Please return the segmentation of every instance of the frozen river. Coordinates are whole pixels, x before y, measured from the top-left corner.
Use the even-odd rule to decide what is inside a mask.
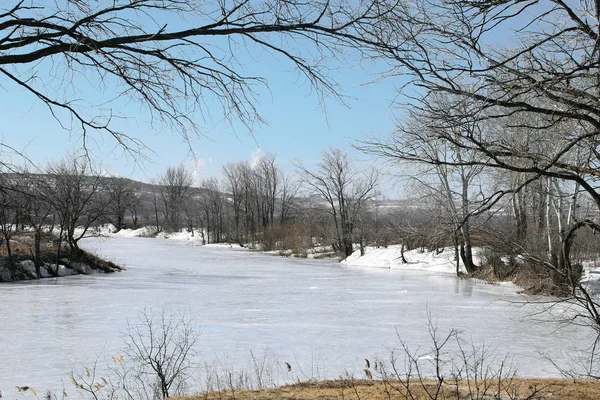
[[[136,321],[144,308],[188,311],[200,325],[199,355],[202,360],[218,360],[227,368],[247,366],[251,349],[255,355],[268,352],[274,359],[291,363],[299,377],[336,378],[347,370],[361,377],[365,358],[388,357],[390,348],[399,347],[397,333],[412,346],[428,347],[427,309],[437,322],[442,333],[453,327],[463,331],[463,337],[476,343],[495,346],[512,355],[523,376],[557,375],[552,366],[538,353],[552,351],[554,356],[572,346],[581,332],[565,330],[551,331],[554,327],[534,322],[528,317],[533,308],[514,303],[523,301],[512,286],[495,286],[445,275],[414,271],[344,267],[333,261],[292,259],[215,247],[203,247],[194,242],[158,239],[128,238],[96,239],[86,239],[83,246],[126,267],[127,272],[105,275],[81,276],[14,284],[0,284],[0,389],[7,398],[14,398],[14,385],[27,385],[36,389],[41,397],[47,388],[71,387],[68,378],[72,366],[88,365],[99,356],[101,362],[122,353],[122,334],[128,321]]]

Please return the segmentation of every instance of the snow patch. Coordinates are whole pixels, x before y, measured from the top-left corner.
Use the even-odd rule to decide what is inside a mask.
[[[236,243],[216,243],[212,244],[206,244],[205,247],[213,248],[213,249],[234,250],[238,250],[247,251],[250,249],[247,247],[243,247]]]
[[[120,237],[148,237],[153,235],[155,231],[156,230],[150,227],[141,227],[143,228],[133,229],[122,229],[117,232],[111,234],[111,236]]]
[[[424,270],[434,272],[443,273],[456,274],[456,263],[454,255],[454,249],[450,247],[442,249],[442,252],[422,252],[418,249],[410,250],[404,252],[404,256],[408,263],[403,263],[401,256],[401,245],[392,245],[385,248],[381,247],[367,247],[363,256],[360,255],[360,250],[356,251],[342,262],[343,265],[353,266],[413,270]],[[466,272],[464,266],[461,261],[460,266],[460,272]]]
[[[181,231],[183,232],[171,232],[167,233],[165,232],[161,232],[156,235],[157,238],[171,239],[176,240],[201,240],[201,238],[198,232],[194,231],[193,233],[186,230]]]
[[[26,273],[33,277],[36,277],[37,275],[35,264],[32,260],[25,260],[20,262],[21,269]]]
[[[582,281],[585,282],[596,281],[600,281],[600,260],[591,260],[582,262],[583,268]]]

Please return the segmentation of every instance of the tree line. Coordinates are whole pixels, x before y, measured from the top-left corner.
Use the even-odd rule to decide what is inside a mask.
[[[156,190],[152,195],[152,218],[155,231],[179,232],[184,228],[193,234],[199,235],[204,243],[234,242],[241,245],[258,244],[267,250],[278,249],[306,250],[318,242],[347,257],[354,251],[354,243],[366,244],[366,218],[374,211],[378,176],[374,170],[360,171],[346,153],[337,149],[322,152],[321,161],[312,170],[297,163],[295,173],[285,173],[277,161],[275,155],[268,153],[254,160],[230,163],[223,165],[221,179],[211,178],[195,184],[193,173],[184,166],[170,167],[155,180]]]
[[[38,267],[42,261],[42,246],[54,233],[55,262],[66,256],[76,259],[81,252],[78,242],[102,224],[111,223],[117,231],[126,228],[152,227],[152,234],[187,231],[201,239],[203,243],[234,243],[259,247],[265,250],[291,250],[302,255],[315,246],[327,248],[345,258],[358,249],[363,255],[366,247],[400,244],[402,249],[401,262],[407,263],[406,251],[415,249],[440,252],[452,247],[458,274],[462,265],[470,275],[490,267],[498,278],[504,279],[523,269],[536,274],[547,292],[561,294],[571,286],[565,276],[557,271],[563,243],[573,222],[595,218],[594,202],[578,187],[552,178],[532,179],[519,190],[512,189],[527,180],[524,174],[499,174],[480,165],[446,165],[405,160],[406,186],[412,200],[386,207],[378,197],[379,172],[360,166],[341,150],[331,149],[322,153],[320,161],[311,168],[297,162],[293,173],[285,173],[274,155],[268,153],[254,160],[229,163],[223,166],[221,177],[197,181],[192,171],[183,165],[169,167],[148,185],[123,178],[106,176],[85,157],[74,157],[48,165],[42,173],[23,171],[2,174],[0,192],[0,229],[7,258],[12,259],[11,239],[19,233],[30,232],[33,242],[31,253]],[[419,147],[423,157],[469,161],[472,154],[443,147],[432,137],[425,141],[420,120],[414,131],[404,130],[402,138],[406,140],[413,134],[420,136],[413,143],[428,143]],[[592,232],[569,242],[570,257],[575,261],[570,273],[581,275],[584,264],[598,257]],[[531,267],[546,259],[554,268],[549,272],[545,266]]]
[[[79,243],[81,239],[97,232],[96,227],[110,222],[117,231],[126,228],[152,227],[152,234],[187,231],[200,237],[203,243],[233,243],[259,245],[266,249],[292,249],[305,251],[318,242],[345,256],[352,254],[354,242],[366,243],[365,219],[374,207],[377,179],[374,171],[367,174],[355,167],[347,154],[339,150],[323,152],[322,162],[312,170],[299,166],[297,174],[285,174],[273,154],[265,154],[252,162],[246,161],[223,165],[221,179],[212,178],[197,182],[192,171],[183,165],[170,167],[149,185],[119,177],[107,176],[86,157],[72,157],[48,165],[41,171],[15,170],[0,174],[0,226],[3,253],[13,263],[13,244],[15,236],[30,235],[33,242],[30,253],[38,268],[48,257],[45,247],[51,241],[56,263],[66,256],[72,262],[82,255]],[[315,189],[311,192],[303,191],[302,186]],[[330,174],[335,165],[335,175]]]

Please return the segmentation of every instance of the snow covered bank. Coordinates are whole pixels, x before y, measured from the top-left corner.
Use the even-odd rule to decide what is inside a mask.
[[[451,248],[446,248],[440,253],[426,251],[422,252],[418,249],[405,251],[404,255],[408,263],[403,263],[401,256],[401,245],[392,245],[385,248],[367,247],[364,255],[362,257],[359,250],[355,251],[352,255],[342,262],[343,265],[354,266],[384,268],[402,269],[411,270],[424,270],[434,272],[456,274],[456,263],[454,255],[454,250]],[[461,272],[466,272],[461,261],[460,268]]]
[[[392,245],[385,248],[367,247],[365,255],[361,256],[359,249],[340,264],[344,265],[364,267],[412,270],[421,270],[439,273],[456,274],[456,265],[454,249],[450,247],[446,248],[440,253],[426,251],[422,252],[417,249],[403,252],[408,263],[403,263],[401,256],[401,245]],[[583,263],[583,275],[581,280],[588,290],[594,293],[600,293],[600,261]],[[515,285],[515,289],[528,293],[543,294],[547,292],[538,293],[535,286],[530,287],[528,282],[513,276],[512,281],[502,281],[490,280],[496,284],[509,285]],[[474,260],[477,265],[486,265],[484,250],[480,248],[474,248]],[[485,274],[475,279],[489,281]],[[460,271],[466,273],[463,263],[460,261]]]
[[[90,232],[90,236],[125,237],[155,237],[161,239],[179,240],[188,241],[194,241],[202,243],[202,231],[196,229],[192,232],[184,228],[181,232],[169,232],[169,233],[162,231],[157,234],[155,227],[144,227],[137,229],[122,229],[117,231],[113,224],[105,224]],[[208,247],[239,250],[248,250],[250,246],[241,246],[236,243],[213,243],[204,245]]]
[[[385,248],[367,247],[365,255],[361,257],[359,249],[341,263],[344,265],[353,266],[387,268],[395,268],[419,270],[425,270],[433,272],[456,274],[456,263],[454,257],[454,249],[446,248],[440,253],[415,250],[405,251],[405,257],[408,263],[403,264],[401,260],[401,245],[392,245]],[[113,225],[105,225],[98,230],[101,235],[121,237],[146,237],[154,235],[154,228],[146,227],[135,230],[125,228],[116,233]],[[201,236],[197,230],[193,234],[185,229],[181,232],[167,233],[161,232],[155,236],[158,238],[176,240],[201,241]],[[329,255],[332,249],[325,247],[318,247],[313,249],[307,249],[304,256],[308,258],[317,258]],[[227,249],[244,250],[249,249],[238,244],[219,243],[221,244],[209,244],[205,246]],[[275,250],[264,252],[268,254],[290,256],[294,255],[292,250]],[[465,272],[464,267],[461,262],[461,271]]]
[[[126,237],[147,237],[154,236],[156,231],[154,227],[147,226],[136,229],[122,229],[118,231],[115,226],[109,223],[90,229],[86,232],[86,236],[103,236]],[[81,235],[83,232],[83,228],[76,228],[76,235]],[[55,227],[55,233],[59,233],[58,232]]]
[[[136,229],[122,229],[114,233],[109,233],[109,235],[120,237],[147,237],[151,236],[155,234],[155,229],[150,227],[143,227]],[[115,231],[116,229],[111,230]]]
[[[185,229],[181,232],[166,233],[164,232],[156,233],[156,228],[152,226],[147,226],[136,229],[125,228],[117,231],[117,228],[113,225],[109,223],[90,229],[86,232],[86,236],[129,237],[155,237],[168,239],[185,240],[202,240],[199,231],[189,232]],[[82,228],[78,228],[75,233],[79,235],[83,232]]]
[[[407,250],[404,254],[407,263],[402,263],[401,252],[401,245],[391,245],[387,247],[367,247],[365,255],[361,256],[359,249],[340,264],[350,266],[428,271],[437,273],[456,274],[456,265],[454,249],[451,247],[445,248],[440,252],[423,251],[419,249]],[[130,229],[123,229],[117,232],[114,226],[107,224],[90,233],[105,236],[128,237],[146,237],[153,236],[164,239],[193,241],[201,243],[202,239],[201,231],[195,229],[193,234],[185,229],[181,232],[168,233],[162,232],[156,235],[154,227],[145,227],[134,230]],[[336,256],[330,247],[320,246],[296,252],[290,249],[284,250],[265,251],[265,253],[280,256],[314,258],[330,258]],[[582,278],[582,282],[593,282],[600,287],[600,261],[584,263],[584,272]],[[261,250],[261,245],[249,246],[251,245],[242,246],[232,243],[222,243],[218,244],[206,244],[209,246],[232,250]],[[485,265],[484,249],[474,247],[474,260],[477,265]],[[460,262],[460,271],[466,273],[463,263]]]

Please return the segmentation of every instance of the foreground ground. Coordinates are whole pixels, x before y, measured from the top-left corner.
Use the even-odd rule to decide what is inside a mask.
[[[289,399],[300,400],[353,399],[377,400],[402,399],[540,399],[583,400],[600,399],[600,381],[559,379],[519,379],[506,379],[500,383],[496,380],[484,382],[479,381],[477,386],[472,382],[460,382],[457,395],[455,384],[442,384],[443,390],[436,394],[438,384],[432,381],[420,383],[413,383],[409,394],[400,382],[364,381],[341,380],[309,383],[302,383],[269,390],[265,389],[256,391],[222,391],[183,398],[180,400],[226,400],[230,399],[243,400],[285,400]]]

